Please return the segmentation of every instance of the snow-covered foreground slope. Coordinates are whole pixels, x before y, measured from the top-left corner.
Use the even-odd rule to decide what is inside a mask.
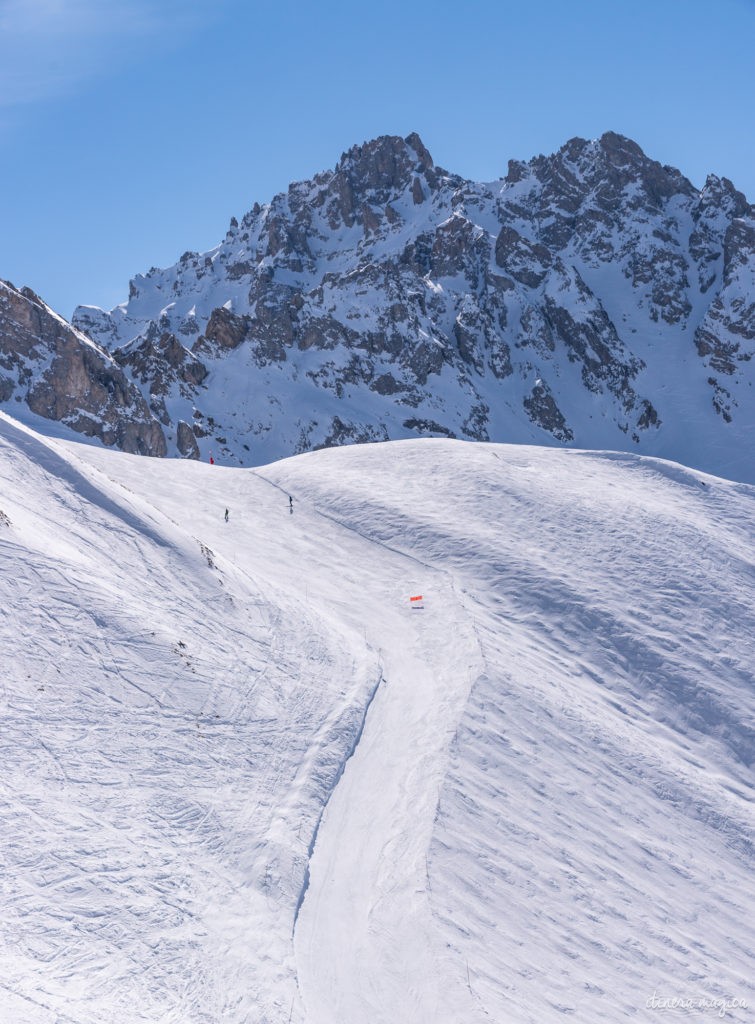
[[[752,979],[753,633],[753,488],[702,476],[671,464],[628,456],[441,441],[414,441],[316,452],[255,471],[142,459],[44,439],[0,415],[0,639],[2,654],[2,829],[0,996],[8,1021],[356,1024],[442,1022],[658,1019],[653,999],[755,1001]],[[729,1005],[727,1020],[746,1020],[751,1010]]]

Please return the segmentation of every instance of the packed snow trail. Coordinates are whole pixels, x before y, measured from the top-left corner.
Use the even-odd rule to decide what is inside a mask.
[[[295,944],[298,974],[306,1021],[434,1022],[450,1011],[473,1023],[461,967],[437,939],[430,914],[426,857],[450,743],[481,662],[474,634],[449,575],[336,519],[323,502],[313,506],[305,489],[299,489],[297,507],[304,536],[316,535],[326,550],[339,550],[339,582],[345,593],[353,595],[342,610],[379,653],[383,679],[370,704],[358,744],[324,811],[309,869],[308,888],[297,919]],[[422,610],[411,608],[410,595],[426,594]]]
[[[570,1014],[585,1024],[657,1018],[652,996],[755,1001],[752,979],[753,757],[755,751],[753,490],[650,459],[438,441],[396,443],[311,453],[255,472],[132,457],[38,437],[0,414],[1,743],[0,973],[12,1024],[380,1024],[555,1023]],[[725,1019],[744,1022],[748,1011],[730,1005]],[[426,607],[412,612],[407,598],[421,592]]]
[[[417,589],[428,593],[424,610],[413,613],[406,588],[393,593],[382,618],[392,643],[381,651],[384,680],[369,709],[363,735],[324,814],[310,868],[310,887],[297,923],[296,950],[300,984],[309,1022],[316,1024],[332,1021],[374,1022],[407,1021],[430,1024],[447,1016],[472,1022],[461,966],[438,941],[429,904],[427,856],[449,746],[478,667],[479,652],[449,580],[428,571]]]

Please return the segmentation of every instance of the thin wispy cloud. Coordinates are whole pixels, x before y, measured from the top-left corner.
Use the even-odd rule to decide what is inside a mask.
[[[146,49],[169,45],[211,16],[218,6],[205,0],[122,0],[116,5],[104,4],[99,0],[0,0],[0,108],[8,109],[67,94],[114,67],[119,67]]]

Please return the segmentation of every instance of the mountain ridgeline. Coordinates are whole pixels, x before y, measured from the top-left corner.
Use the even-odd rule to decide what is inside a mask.
[[[95,418],[137,417],[141,430],[98,432],[105,443],[149,454],[215,458],[236,465],[258,464],[316,447],[417,436],[428,436],[637,451],[669,458],[727,476],[755,482],[750,440],[755,424],[753,393],[755,338],[755,210],[727,179],[710,175],[701,191],[678,171],[648,158],[636,143],[610,132],[596,141],[573,139],[552,156],[510,162],[505,179],[475,183],[437,166],[418,136],[383,137],[348,150],[334,167],[234,219],[222,243],[207,253],[186,252],[172,268],[152,270],[131,280],[128,301],[109,312],[80,305],[72,321],[129,390],[65,420],[75,429],[92,434]],[[0,393],[7,402],[26,401],[31,364],[14,373],[0,332]],[[53,403],[41,414],[60,418]]]

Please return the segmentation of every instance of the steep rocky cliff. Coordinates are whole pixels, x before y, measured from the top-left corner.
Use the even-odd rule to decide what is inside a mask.
[[[141,393],[107,352],[59,317],[29,288],[17,289],[9,283],[0,281],[0,400],[12,413],[20,403],[39,417],[61,423],[76,432],[133,453],[161,456],[167,453],[165,437]]]

